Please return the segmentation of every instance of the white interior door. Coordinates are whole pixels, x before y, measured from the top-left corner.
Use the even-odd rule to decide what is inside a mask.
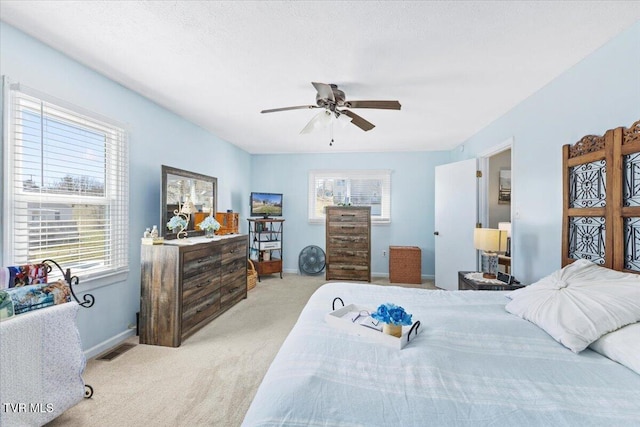
[[[435,285],[440,288],[450,290],[458,290],[458,271],[475,271],[477,267],[477,253],[473,244],[473,231],[477,222],[477,197],[476,158],[435,167]]]

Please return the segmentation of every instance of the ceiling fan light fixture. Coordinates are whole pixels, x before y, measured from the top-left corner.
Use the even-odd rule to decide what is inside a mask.
[[[332,120],[331,113],[329,110],[324,110],[314,116],[305,127],[301,130],[300,134],[308,134],[321,129],[326,128],[330,124]]]
[[[300,134],[307,134],[328,127],[336,119],[343,127],[348,123],[355,125],[365,132],[373,129],[375,125],[352,111],[350,109],[355,108],[392,110],[401,110],[401,104],[396,100],[366,100],[346,101],[344,91],[340,90],[336,84],[328,84],[316,82],[311,82],[316,90],[316,105],[303,105],[262,110],[261,113],[269,113],[300,109],[318,108],[322,109],[321,113],[313,117],[309,123],[300,131]],[[337,107],[349,109],[339,110]]]
[[[340,123],[343,128],[350,124],[353,119],[345,114],[337,114],[336,116],[336,120]]]

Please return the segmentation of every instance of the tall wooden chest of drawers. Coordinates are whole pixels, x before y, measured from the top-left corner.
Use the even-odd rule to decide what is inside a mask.
[[[182,341],[241,300],[247,297],[247,260],[247,235],[239,235],[233,237],[189,245],[142,245],[141,256],[141,269],[140,323],[139,327],[140,343],[176,347],[180,346]]]
[[[353,207],[331,206],[326,208],[326,280],[333,280],[340,279],[349,280],[371,281],[371,224],[370,207]]]

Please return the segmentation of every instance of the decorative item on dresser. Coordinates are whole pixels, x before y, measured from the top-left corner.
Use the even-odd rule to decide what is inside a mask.
[[[283,261],[283,227],[284,219],[264,218],[260,219],[248,218],[249,226],[249,257],[254,263],[258,276],[258,282],[262,275],[278,273],[282,279]]]
[[[212,241],[202,238],[187,238],[185,244],[143,245],[141,249],[141,261],[142,265],[140,307],[140,343],[177,347],[188,337],[238,302],[247,297],[247,238],[245,234]]]
[[[327,206],[325,211],[326,215],[326,280],[362,280],[371,281],[371,208],[358,206]]]
[[[239,230],[239,214],[232,212],[217,212],[215,215],[216,219],[221,225],[220,229],[216,231],[216,235],[238,234]]]

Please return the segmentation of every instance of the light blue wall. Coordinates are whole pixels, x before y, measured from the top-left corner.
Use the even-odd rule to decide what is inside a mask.
[[[422,274],[433,276],[435,272],[434,261],[434,166],[450,162],[451,155],[447,152],[368,153],[350,154],[307,154],[253,155],[251,162],[251,191],[279,192],[284,194],[283,211],[285,236],[284,241],[284,271],[298,272],[298,254],[306,245],[315,245],[325,248],[325,224],[310,224],[307,219],[308,199],[308,171],[316,169],[392,169],[391,181],[392,191],[391,210],[392,224],[372,226],[372,274],[388,275],[388,258],[382,257],[382,250],[388,250],[389,245],[418,246],[422,251]]]
[[[587,134],[602,135],[606,130],[621,126],[629,127],[640,118],[640,23],[637,23],[549,84],[464,143],[465,151],[453,150],[454,158],[458,160],[475,157],[479,153],[514,136],[512,175],[514,213],[513,224],[513,272],[520,279],[530,283],[560,267],[561,259],[562,194],[561,147],[565,144],[572,144]]]
[[[248,212],[244,197],[250,193],[250,155],[139,95],[110,80],[4,23],[0,23],[0,74],[8,76],[13,82],[18,82],[60,99],[127,124],[129,130],[130,176],[130,242],[130,271],[126,281],[99,288],[91,292],[97,297],[95,306],[79,314],[79,326],[85,351],[125,331],[130,324],[135,324],[135,314],[139,309],[140,279],[140,238],[145,228],[155,224],[160,225],[160,165],[163,164],[217,177],[219,185],[218,206],[220,210],[232,209],[245,217]],[[0,254],[0,266],[4,262]]]

